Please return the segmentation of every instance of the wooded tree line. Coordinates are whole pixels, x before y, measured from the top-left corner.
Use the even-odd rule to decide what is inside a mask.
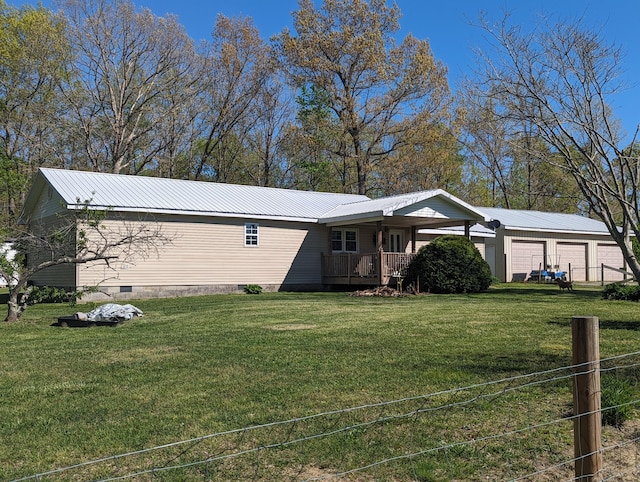
[[[384,0],[325,0],[319,7],[311,0],[301,0],[293,16],[293,27],[265,41],[250,18],[217,16],[209,39],[197,45],[174,16],[159,17],[127,0],[61,0],[58,12],[39,6],[14,7],[0,0],[0,205],[4,225],[16,219],[36,168],[41,166],[313,190],[367,194],[373,197],[440,187],[474,205],[598,214],[614,223],[628,222],[627,232],[638,229],[638,161],[636,149],[621,145],[624,136],[607,102],[618,87],[615,75],[620,67],[618,51],[577,22],[564,30],[548,24],[536,37],[508,24],[508,17],[496,25],[481,18],[480,24],[494,41],[495,50],[453,95],[447,81],[447,67],[435,58],[427,41],[409,35],[397,40],[401,11]]]

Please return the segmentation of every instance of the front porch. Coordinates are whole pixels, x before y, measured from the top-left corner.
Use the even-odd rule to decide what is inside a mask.
[[[408,266],[415,257],[418,246],[420,230],[436,231],[456,226],[464,227],[461,233],[469,239],[471,225],[478,222],[489,222],[488,218],[476,209],[442,190],[431,190],[347,204],[335,209],[318,220],[327,227],[327,248],[321,259],[322,281],[324,285],[346,285],[383,286],[395,283],[398,278],[405,277]]]
[[[405,277],[407,268],[416,255],[412,253],[396,253],[380,251],[379,253],[342,253],[329,255],[321,254],[322,279],[324,284],[329,285],[387,286],[399,277]]]

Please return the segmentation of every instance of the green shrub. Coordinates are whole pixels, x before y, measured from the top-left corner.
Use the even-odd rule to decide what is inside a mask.
[[[631,403],[635,398],[634,389],[631,383],[626,379],[610,376],[606,377],[602,377],[601,386],[602,424],[616,427],[620,427],[633,416],[633,406]]]
[[[244,292],[247,294],[261,294],[263,290],[263,288],[259,285],[253,284],[249,284],[244,287]]]
[[[491,285],[492,277],[489,266],[473,243],[464,236],[448,235],[437,238],[427,245],[422,247],[408,268],[407,277],[407,282],[416,284],[418,281],[421,290],[436,293],[471,293],[484,291]]]
[[[73,290],[68,290],[61,288],[46,286],[35,286],[31,285],[27,288],[26,297],[26,301],[27,305],[33,305],[41,303],[68,303],[73,307],[85,294],[93,293],[98,291],[97,287],[85,287],[81,289]]]
[[[33,286],[28,294],[27,303],[30,305],[41,303],[66,303],[68,302],[74,304],[79,297],[77,291],[70,292],[62,288],[59,288],[47,286]]]
[[[608,300],[640,301],[640,286],[629,285],[625,285],[618,283],[612,283],[605,286],[603,292],[603,299]]]

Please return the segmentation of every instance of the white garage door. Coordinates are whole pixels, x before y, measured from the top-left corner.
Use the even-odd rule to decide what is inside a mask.
[[[571,268],[571,274],[566,276],[573,281],[587,281],[587,245],[579,243],[557,243],[557,249],[558,259],[560,270],[568,272],[570,266]]]
[[[624,269],[624,259],[621,251],[618,245],[597,245],[597,254],[598,260],[597,264],[599,270],[602,264],[615,268]],[[618,281],[624,279],[624,274],[612,270],[604,269],[604,281]]]
[[[528,277],[531,271],[539,270],[541,263],[544,270],[545,248],[545,242],[540,242],[513,241],[511,249],[511,267],[512,281],[525,281]]]

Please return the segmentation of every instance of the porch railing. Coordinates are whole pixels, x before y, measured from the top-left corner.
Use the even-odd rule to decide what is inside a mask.
[[[416,254],[412,253],[391,253],[383,252],[383,276],[388,277],[397,277],[397,274],[404,278],[406,275],[407,269],[412,260],[415,258]]]
[[[415,255],[410,253],[393,253],[383,252],[380,257],[378,253],[345,253],[326,255],[322,254],[322,273],[324,284],[352,284],[375,285],[379,282],[384,285],[388,284],[394,276],[405,276],[407,268]]]

